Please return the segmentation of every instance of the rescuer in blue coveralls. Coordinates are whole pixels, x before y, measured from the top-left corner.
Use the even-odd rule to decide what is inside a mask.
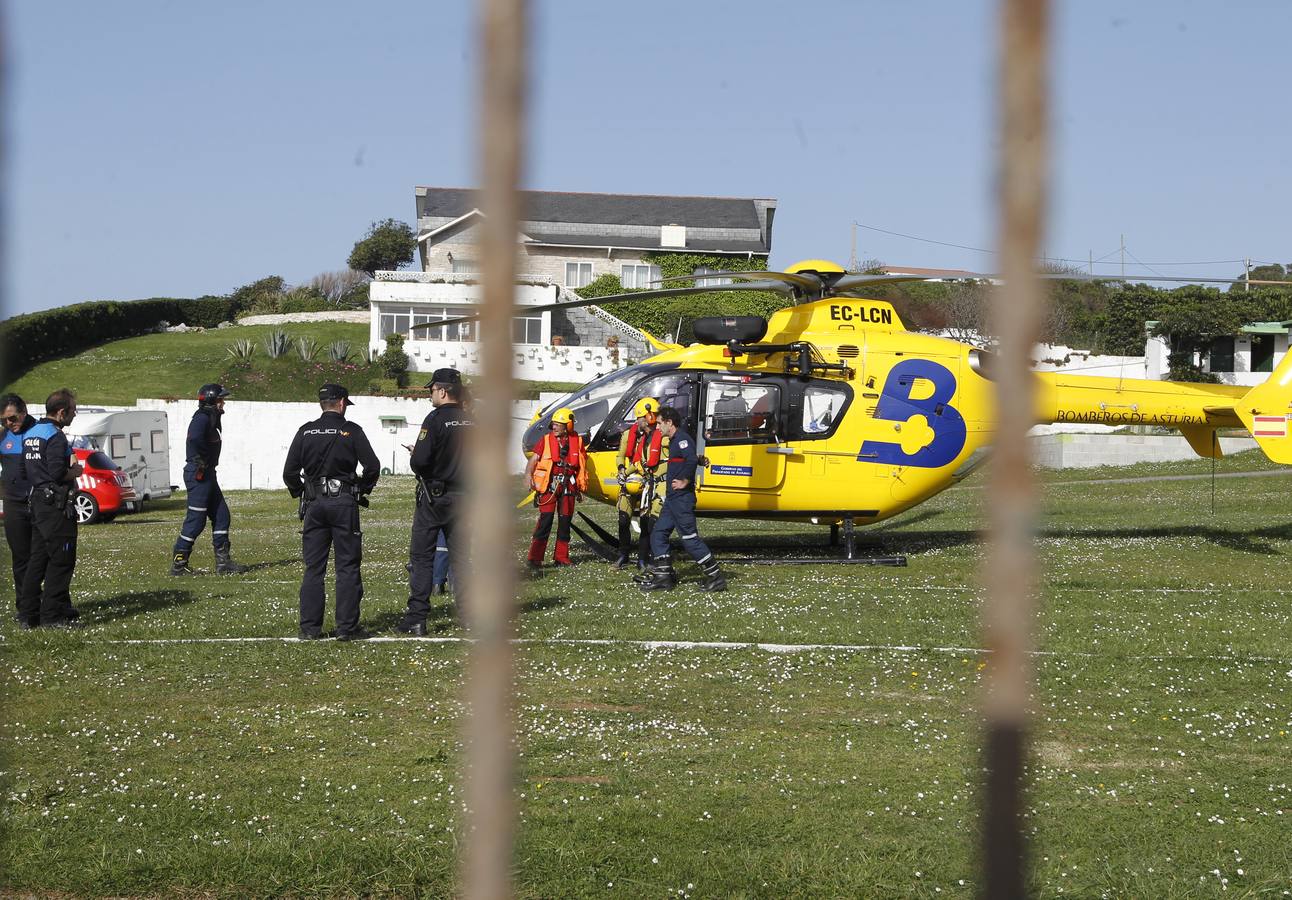
[[[198,408],[189,425],[186,442],[186,464],[183,473],[187,494],[187,515],[174,547],[170,574],[176,576],[197,574],[189,565],[189,558],[196,540],[203,530],[207,519],[211,520],[217,574],[241,574],[248,568],[232,561],[229,535],[230,512],[218,482],[217,472],[222,446],[221,419],[225,400],[231,393],[218,384],[205,384],[198,391]]]
[[[77,521],[70,502],[76,493],[76,480],[83,468],[75,459],[63,431],[76,415],[76,399],[70,390],[62,389],[51,393],[46,402],[46,415],[23,435],[23,467],[31,484],[30,507],[33,525],[31,553],[24,578],[19,615],[20,625],[71,628],[80,626],[70,599],[70,585],[76,562],[77,548]]]
[[[17,609],[24,610],[23,585],[32,547],[33,528],[29,500],[31,484],[27,476],[23,460],[23,436],[37,423],[28,413],[25,401],[17,394],[8,394],[0,399],[0,415],[3,419],[3,437],[0,441],[0,465],[4,496],[4,529],[7,543],[10,551]],[[16,618],[22,628],[29,628],[39,624],[17,613]]]
[[[671,563],[669,539],[674,528],[678,530],[684,548],[700,567],[704,576],[700,586],[701,590],[713,592],[726,591],[727,584],[715,557],[699,537],[695,514],[695,474],[699,462],[694,439],[680,428],[681,414],[673,407],[662,407],[658,414],[660,431],[669,441],[670,453],[666,474],[667,494],[660,514],[651,531],[651,546],[652,562],[645,575],[638,578],[642,590],[671,590],[677,585],[677,578]]]

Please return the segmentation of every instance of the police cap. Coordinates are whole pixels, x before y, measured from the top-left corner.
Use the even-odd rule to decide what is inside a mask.
[[[349,398],[348,390],[344,386],[337,384],[329,383],[321,386],[319,390],[319,399],[321,403],[344,400],[346,406],[355,405]]]
[[[459,371],[453,368],[446,367],[435,370],[432,374],[431,381],[426,384],[427,389],[431,387],[435,384],[461,384],[461,375]]]

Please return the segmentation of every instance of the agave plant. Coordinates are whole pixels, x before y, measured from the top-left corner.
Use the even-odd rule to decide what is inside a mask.
[[[350,342],[343,340],[338,340],[328,346],[328,353],[330,358],[336,362],[345,363],[349,358],[351,351],[351,347]]]
[[[317,341],[313,338],[301,337],[295,341],[295,349],[302,360],[308,362],[314,360],[320,351],[320,347]]]
[[[278,359],[287,353],[291,345],[291,340],[288,334],[282,329],[277,329],[265,338],[264,345],[266,353],[270,359]]]
[[[241,339],[226,347],[226,355],[238,362],[249,363],[254,354],[255,346],[253,342],[249,339]]]

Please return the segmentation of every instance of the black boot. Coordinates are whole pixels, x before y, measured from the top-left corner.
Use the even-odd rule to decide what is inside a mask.
[[[216,573],[220,575],[231,574],[242,574],[248,571],[248,567],[240,564],[234,561],[231,556],[231,546],[224,547],[215,549],[216,567]]]
[[[628,553],[621,551],[613,564],[612,562],[612,568],[617,571],[621,571],[627,567],[629,562]]]
[[[178,552],[173,555],[172,563],[169,573],[172,576],[176,576],[197,575],[196,571],[189,566],[189,553],[185,552]]]
[[[652,564],[646,571],[647,579],[638,583],[642,591],[672,590],[676,587],[677,581],[676,574],[672,567],[669,559],[665,559]]]
[[[708,592],[721,592],[727,590],[727,582],[718,565],[717,561],[711,558],[702,568],[703,577],[699,586],[700,590]]]

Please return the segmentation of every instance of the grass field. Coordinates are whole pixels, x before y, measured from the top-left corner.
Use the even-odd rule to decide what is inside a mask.
[[[524,583],[518,606],[519,839],[515,877],[521,896],[767,896],[964,897],[975,896],[982,653],[977,621],[982,484],[980,476],[867,535],[878,547],[911,556],[908,569],[729,563],[730,592],[712,597],[694,590],[695,567],[678,566],[687,582],[674,593],[644,595],[582,550],[579,566]],[[72,895],[452,896],[462,832],[459,725],[465,646],[451,641],[182,643],[189,638],[294,636],[299,565],[294,506],[283,493],[232,493],[235,556],[257,568],[245,577],[172,579],[164,575],[184,500],[84,530],[75,594],[89,628],[77,633],[20,633],[3,620],[0,892]],[[1037,895],[1091,897],[1288,896],[1292,885],[1292,590],[1283,576],[1292,545],[1286,474],[1217,479],[1214,512],[1209,481],[1046,482],[1040,548],[1045,567],[1038,623],[1037,690],[1027,806]],[[403,609],[411,484],[395,478],[381,484],[366,520],[364,624],[387,631]],[[719,555],[758,558],[817,552],[825,534],[795,526],[701,522]],[[659,640],[831,645],[809,649],[651,645]],[[1136,477],[1193,472],[1197,465],[1136,466]],[[463,636],[440,606],[432,623],[442,639]],[[1248,454],[1221,463],[1222,472],[1257,468]],[[194,562],[210,571],[210,544],[201,543]]]
[[[336,322],[315,322],[282,325],[244,326],[198,332],[153,334],[109,342],[83,353],[38,364],[2,390],[15,392],[39,406],[53,390],[67,386],[76,391],[81,405],[133,405],[138,398],[191,397],[202,384],[220,380],[235,390],[235,398],[268,401],[292,401],[312,398],[319,384],[332,380],[346,385],[354,395],[368,393],[374,383],[382,394],[399,394],[395,381],[381,376],[378,367],[359,362],[357,357],[368,349],[368,325]],[[300,337],[316,340],[321,350],[312,363],[303,362],[294,349],[276,360],[267,359],[263,345],[265,338],[280,327],[294,339]],[[566,382],[521,382],[517,387],[517,397],[535,399],[543,391],[571,391],[576,385]],[[245,338],[257,345],[250,367],[237,367],[225,352],[230,345]],[[328,359],[327,346],[341,339],[351,344],[351,366],[347,368]],[[413,373],[411,383],[417,386],[424,382]]]

